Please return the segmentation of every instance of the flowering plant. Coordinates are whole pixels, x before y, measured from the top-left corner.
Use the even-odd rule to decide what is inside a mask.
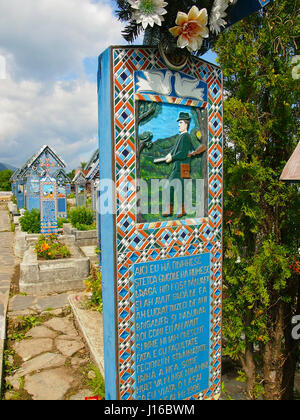
[[[43,235],[40,235],[36,244],[35,249],[37,253],[39,259],[43,259],[50,260],[58,259],[67,258],[71,256],[71,254],[67,247],[59,241],[57,235],[51,235],[47,237]]]
[[[144,45],[155,46],[161,45],[165,51],[170,53],[175,50],[187,51],[201,55],[211,48],[218,35],[230,22],[230,11],[235,5],[238,0],[165,0],[115,0],[118,6],[117,13],[120,20],[128,23],[123,32],[124,38],[131,43],[140,35],[142,31],[145,31],[144,40]]]

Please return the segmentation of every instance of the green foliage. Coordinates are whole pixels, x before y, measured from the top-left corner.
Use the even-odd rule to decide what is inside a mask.
[[[0,171],[0,191],[11,191],[11,184],[10,179],[13,174],[13,171],[6,169],[7,170]]]
[[[102,313],[103,308],[102,291],[102,277],[101,272],[97,272],[96,278],[90,278],[85,281],[86,289],[87,291],[91,293],[90,301],[89,303],[89,307],[90,309],[94,309]]]
[[[93,376],[92,377],[88,379],[88,385],[91,389],[93,394],[93,396],[97,396],[101,398],[100,399],[104,400],[105,398],[105,385],[104,380],[99,370],[99,369],[92,365],[89,365],[86,372],[87,373],[92,371],[93,372]]]
[[[80,207],[72,208],[69,212],[69,219],[73,227],[77,228],[79,230],[88,230],[95,229],[94,218],[94,214],[92,209],[84,206]]]
[[[75,176],[75,169],[72,170],[72,171],[67,174],[67,175],[71,181],[72,180],[73,180]]]
[[[299,241],[299,195],[296,188],[280,181],[281,172],[299,140],[299,82],[293,79],[291,73],[291,58],[298,53],[297,46],[300,23],[295,0],[275,1],[262,12],[253,15],[233,26],[221,35],[215,49],[224,74],[224,86],[227,93],[227,99],[224,106],[225,144],[224,168],[225,172],[224,211],[224,272],[223,329],[226,343],[224,354],[241,361],[247,378],[250,399],[263,394],[265,399],[280,399],[288,390],[280,388],[288,375],[294,375],[287,369],[297,357],[297,342],[282,338],[291,336],[291,318],[296,313],[299,300],[299,292],[297,272],[291,268],[297,266]],[[276,372],[274,379],[269,379],[274,368]],[[254,364],[250,370],[249,353]],[[258,375],[262,371],[268,380]]]
[[[13,204],[17,204],[17,200],[15,196],[13,195],[12,194],[11,200]]]
[[[64,223],[68,223],[68,220],[64,218],[62,218],[58,220],[58,228],[60,229],[62,228]]]
[[[60,242],[57,235],[53,235],[47,236],[41,235],[38,240],[35,246],[35,249],[39,258],[49,260],[69,258],[72,255],[66,246]]]
[[[20,341],[24,339],[25,339],[26,333],[32,328],[41,324],[42,320],[42,318],[37,316],[29,315],[30,316],[19,317],[13,331],[9,337],[9,339],[13,340],[14,341]]]
[[[40,233],[40,211],[36,209],[32,209],[31,211],[26,210],[24,214],[25,215],[20,218],[20,223],[22,231],[29,233],[35,234],[36,233]]]

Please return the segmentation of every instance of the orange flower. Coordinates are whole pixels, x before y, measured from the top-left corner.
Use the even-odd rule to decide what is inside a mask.
[[[42,244],[41,249],[42,247],[42,251],[47,251],[50,247],[47,243],[43,243],[45,244]]]
[[[176,22],[176,26],[170,29],[169,30],[174,37],[178,37],[177,43],[178,47],[183,48],[187,47],[189,51],[196,51],[200,49],[203,42],[203,38],[207,38],[209,35],[209,31],[206,26],[208,21],[208,14],[205,8],[200,10],[194,5],[190,10],[188,14],[182,12],[178,12]]]

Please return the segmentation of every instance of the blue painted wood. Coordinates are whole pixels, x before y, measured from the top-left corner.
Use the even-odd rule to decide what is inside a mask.
[[[32,211],[30,210],[34,209],[40,210],[40,198],[38,197],[28,197],[28,201],[27,210]]]
[[[31,172],[29,176],[28,176],[26,184],[26,207],[28,211],[30,211],[34,209],[40,210],[40,178],[38,174],[33,171]]]
[[[23,190],[24,186],[20,183],[18,182],[16,186],[17,196],[17,205],[19,209],[25,208],[24,207],[24,195]]]
[[[259,10],[263,7],[267,5],[271,0],[239,0],[236,4],[232,9],[229,15],[229,25],[231,25],[239,21],[253,13]]]
[[[117,340],[115,327],[116,323],[115,310],[115,289],[117,282],[115,275],[115,265],[116,267],[114,243],[115,238],[114,231],[114,214],[102,214],[100,218],[99,214],[100,228],[99,237],[104,239],[101,244],[102,262],[106,261],[102,266],[103,318],[104,348],[105,372],[105,380],[106,400],[116,400],[119,398],[117,390],[118,385],[117,380],[116,339]],[[100,182],[105,179],[113,180],[114,172],[112,150],[112,135],[111,122],[112,118],[111,77],[112,68],[111,59],[111,50],[107,49],[99,58],[98,73],[98,114],[99,156],[99,164],[101,169],[100,178]],[[100,196],[104,192],[100,190]]]

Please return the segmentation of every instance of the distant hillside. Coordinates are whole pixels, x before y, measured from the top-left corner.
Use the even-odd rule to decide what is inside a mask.
[[[18,168],[15,168],[14,166],[0,162],[0,171],[7,170],[5,169],[10,169],[10,170],[14,171]]]

